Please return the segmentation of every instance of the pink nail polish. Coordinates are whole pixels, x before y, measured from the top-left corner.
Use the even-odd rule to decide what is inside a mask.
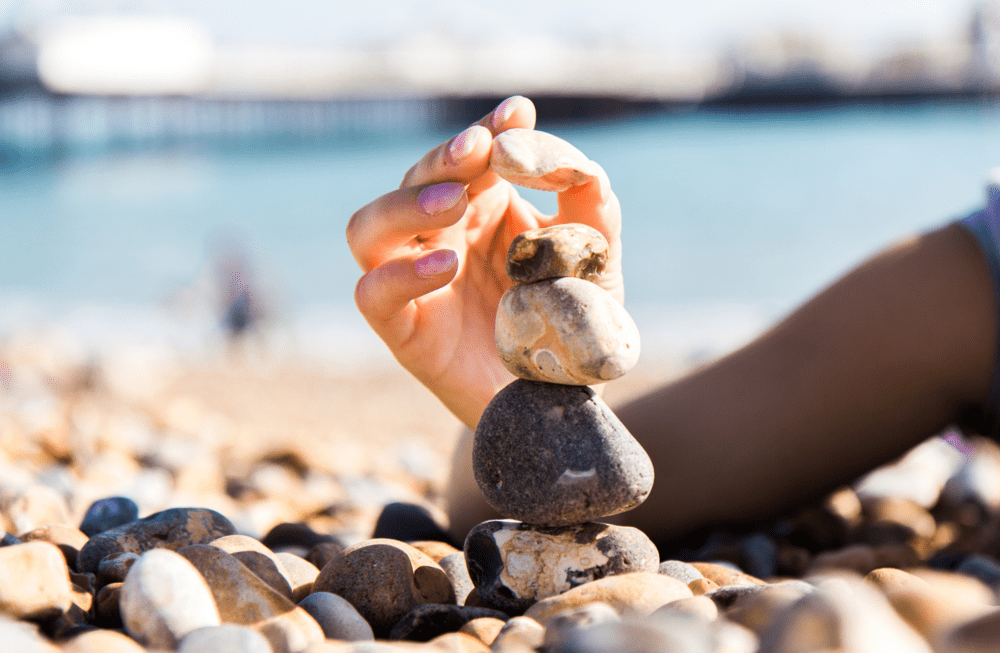
[[[457,253],[451,250],[438,250],[414,262],[415,271],[420,278],[432,278],[441,274],[449,270],[455,266],[457,262]]]
[[[454,138],[448,148],[448,153],[450,158],[453,163],[457,163],[466,157],[471,154],[476,145],[479,126],[472,126],[463,131]]]
[[[455,206],[464,194],[465,190],[465,184],[453,182],[446,182],[427,187],[419,193],[418,201],[422,209],[429,214],[438,214]]]
[[[499,129],[503,123],[507,121],[511,116],[521,98],[520,96],[512,96],[501,103],[494,112],[493,116],[492,123],[494,129]]]

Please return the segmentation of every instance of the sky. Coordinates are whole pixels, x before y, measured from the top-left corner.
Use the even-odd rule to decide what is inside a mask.
[[[499,3],[464,0],[157,0],[0,0],[0,20],[28,11],[34,15],[113,13],[166,14],[187,17],[204,23],[220,44],[236,45],[263,44],[295,48],[374,47],[406,38],[414,32],[438,34],[470,43],[528,37],[611,45],[626,43],[669,49],[718,48],[765,30],[783,30],[816,35],[859,48],[888,47],[958,37],[965,29],[972,10],[979,0],[843,0],[816,2],[809,0],[505,0]]]

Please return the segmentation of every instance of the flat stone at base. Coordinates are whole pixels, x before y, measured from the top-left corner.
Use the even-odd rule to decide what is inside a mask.
[[[484,604],[512,613],[520,613],[539,600],[556,595],[588,582],[608,576],[633,572],[655,572],[659,566],[658,550],[645,534],[634,528],[592,522],[564,527],[538,527],[511,520],[494,520],[477,525],[467,536],[465,547],[466,564]]]
[[[518,379],[501,390],[487,406],[476,429],[472,455],[475,478],[488,503],[506,517],[536,525],[559,526],[584,523],[634,508],[648,496],[653,484],[653,467],[648,455],[599,396],[587,386],[566,386]]]

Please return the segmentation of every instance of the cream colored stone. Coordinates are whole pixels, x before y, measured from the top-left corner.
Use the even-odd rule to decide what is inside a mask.
[[[693,596],[690,589],[682,582],[670,577],[648,572],[639,572],[604,578],[587,583],[555,596],[539,601],[525,612],[525,616],[530,617],[544,625],[552,617],[558,613],[597,601],[602,601],[607,603],[623,615],[648,615],[660,607],[673,601]]]
[[[592,180],[600,175],[600,167],[589,159],[578,149],[562,139],[548,133],[529,129],[508,129],[494,138],[490,161],[491,168],[501,177],[514,184],[540,190],[560,192]]]
[[[34,541],[0,548],[0,610],[12,617],[30,619],[44,619],[58,616],[70,608],[73,596],[69,573],[63,553],[54,545],[48,542]]]
[[[515,375],[525,379],[570,385],[589,385],[619,378],[633,368],[638,361],[640,346],[638,329],[629,314],[611,295],[595,284],[572,277],[566,277],[513,286],[502,296],[496,315],[495,337],[499,355],[505,366]]]
[[[608,256],[609,244],[603,235],[595,229],[586,225],[571,223],[529,230],[516,236],[508,249],[506,271],[512,282],[526,284],[550,278],[575,277],[596,283],[604,269]]]

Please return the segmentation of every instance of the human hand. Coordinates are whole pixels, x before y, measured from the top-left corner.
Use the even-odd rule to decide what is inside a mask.
[[[494,394],[514,378],[504,367],[497,354],[494,341],[495,314],[500,297],[511,284],[505,273],[507,251],[514,237],[529,229],[567,223],[582,223],[598,229],[609,241],[609,257],[599,284],[622,302],[624,297],[621,269],[621,209],[603,170],[593,163],[593,177],[558,193],[558,214],[546,216],[519,195],[513,185],[499,177],[489,166],[493,137],[511,128],[533,129],[536,115],[532,102],[516,95],[461,133],[429,152],[407,172],[399,189],[370,202],[351,217],[347,229],[347,239],[353,255],[364,272],[355,289],[355,300],[361,313],[403,366],[434,393],[463,422],[472,429]]]

